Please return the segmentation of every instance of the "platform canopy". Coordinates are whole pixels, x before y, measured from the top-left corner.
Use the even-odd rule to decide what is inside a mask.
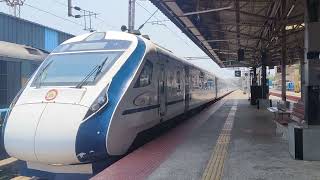
[[[280,59],[285,58],[288,65],[303,59],[304,35],[304,0],[149,0],[155,5],[215,62],[221,67],[250,67],[261,65],[261,51],[267,51],[267,65],[271,66],[280,64]],[[239,50],[244,53],[244,57],[243,61],[238,61],[238,54]]]

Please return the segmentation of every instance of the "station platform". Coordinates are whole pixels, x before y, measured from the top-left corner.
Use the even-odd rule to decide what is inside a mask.
[[[152,180],[169,179],[188,179],[186,180],[209,179],[274,179],[295,179],[299,180],[304,179],[320,179],[320,162],[313,162],[293,160],[288,151],[288,143],[276,134],[276,126],[273,120],[273,115],[266,110],[258,110],[256,107],[250,106],[246,96],[240,91],[236,91],[214,104],[208,107],[198,114],[188,119],[182,124],[136,150],[107,168],[93,178],[93,180],[118,179],[148,179]]]

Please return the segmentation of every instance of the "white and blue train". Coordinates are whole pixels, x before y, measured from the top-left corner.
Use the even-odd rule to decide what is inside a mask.
[[[138,133],[146,130],[207,103],[226,94],[231,90],[227,82],[183,60],[176,57],[169,51],[153,43],[149,40],[141,36],[120,32],[96,32],[79,36],[66,41],[54,50],[41,65],[24,88],[14,100],[6,117],[3,134],[5,148],[8,154],[19,159],[27,162],[27,168],[56,173],[92,173],[94,162],[103,161],[125,154],[134,141]]]

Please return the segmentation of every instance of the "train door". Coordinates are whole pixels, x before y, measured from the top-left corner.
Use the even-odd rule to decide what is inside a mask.
[[[189,107],[190,99],[190,71],[189,66],[185,66],[185,112],[187,112]]]
[[[159,68],[158,85],[158,89],[159,105],[160,105],[159,112],[160,117],[162,117],[166,115],[166,109],[167,111],[166,102],[166,78],[165,65],[163,64],[159,64]]]

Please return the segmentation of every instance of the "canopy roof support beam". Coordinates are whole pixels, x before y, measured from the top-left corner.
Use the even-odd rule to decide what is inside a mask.
[[[216,12],[229,9],[234,8],[231,6],[226,6],[228,7],[224,7],[212,9],[207,10],[199,11],[184,13],[184,16],[187,16],[199,14],[203,14],[207,13]]]

